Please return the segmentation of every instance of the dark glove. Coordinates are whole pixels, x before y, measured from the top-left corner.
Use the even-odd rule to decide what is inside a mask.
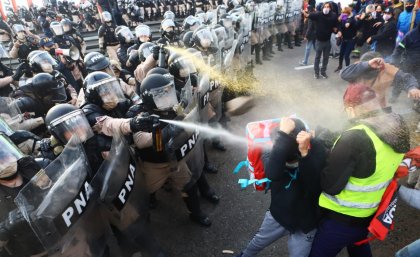
[[[142,104],[134,104],[136,105],[132,105],[128,110],[125,116],[127,118],[133,118],[137,116],[139,114],[143,112],[145,112],[145,110]]]
[[[42,156],[47,159],[54,160],[56,157],[54,153],[54,150],[52,146],[51,145],[51,139],[49,138],[45,138],[40,141],[40,147],[39,151],[40,151]]]
[[[160,48],[161,47],[157,45],[152,48],[152,52],[154,60],[156,60],[156,62],[159,58]]]
[[[19,81],[19,80],[23,75],[24,74],[30,71],[30,67],[28,63],[24,62],[17,66],[16,70],[12,77],[14,81]]]
[[[101,54],[105,55],[105,48],[100,47],[99,50],[99,51]]]
[[[144,112],[144,113],[131,119],[130,124],[130,128],[133,133],[140,132],[138,131],[148,132],[152,132],[153,126],[156,122],[159,122],[158,118],[155,117],[157,116],[152,116],[150,115],[146,112]]]

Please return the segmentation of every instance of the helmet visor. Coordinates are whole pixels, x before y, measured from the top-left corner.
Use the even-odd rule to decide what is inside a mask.
[[[61,103],[67,100],[67,96],[65,88],[64,83],[60,81],[55,81],[55,83],[48,87],[48,95],[44,98],[48,101],[50,101],[56,103]]]
[[[125,38],[126,42],[130,42],[134,40],[134,36],[133,34],[128,27],[124,27],[120,29],[119,34],[120,34]]]
[[[175,19],[175,15],[172,11],[168,11],[164,13],[164,19],[169,19],[173,20]]]
[[[208,30],[206,29],[202,29],[204,30],[197,31],[196,35],[200,43],[200,46],[203,48],[207,48],[211,46],[213,41],[213,37],[212,33]]]
[[[150,45],[150,47],[146,47],[146,46],[141,48],[140,50],[139,48],[139,55],[144,57],[144,59],[148,59],[146,58],[152,54],[152,50],[155,45]]]
[[[179,73],[182,78],[184,78],[188,76],[192,73],[196,73],[197,71],[197,70],[193,62],[190,58],[183,57],[176,59],[174,62],[177,66],[179,70]]]
[[[38,54],[34,55],[29,61],[31,65],[35,63],[37,63],[44,72],[51,73],[56,66],[58,65],[56,60],[47,52],[43,51]]]
[[[150,92],[153,98],[153,100],[158,110],[164,111],[170,109],[177,104],[178,104],[175,87],[173,83],[171,81],[171,83],[165,86],[157,88],[151,89]]]
[[[58,23],[54,24],[51,24],[50,27],[54,34],[54,35],[59,36],[63,35],[64,34],[64,30],[62,25],[60,24],[62,23]]]
[[[79,109],[71,112],[56,119],[51,122],[49,129],[54,136],[59,139],[62,143],[67,144],[70,140],[72,136],[76,136],[75,140],[77,144],[84,142],[93,136],[94,134],[91,128],[87,119],[82,110]]]
[[[169,19],[166,19],[162,21],[161,26],[164,31],[168,31],[168,29],[172,27],[173,29],[175,26],[175,22],[174,24],[173,20]]]
[[[62,27],[64,32],[69,32],[72,28],[71,24],[66,22],[67,23],[62,23]]]
[[[105,105],[115,105],[115,106],[120,102],[125,101],[125,97],[120,85],[119,81],[115,77],[100,81],[96,84],[91,86],[96,90],[96,91]]]

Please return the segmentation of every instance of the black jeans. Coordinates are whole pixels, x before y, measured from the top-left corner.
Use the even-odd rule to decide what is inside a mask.
[[[319,66],[321,58],[321,54],[322,56],[322,62],[321,73],[325,73],[327,68],[329,58],[329,54],[331,49],[331,45],[330,40],[326,41],[322,41],[316,40],[315,44],[316,54],[315,58],[314,67],[315,74],[319,74],[320,70]]]

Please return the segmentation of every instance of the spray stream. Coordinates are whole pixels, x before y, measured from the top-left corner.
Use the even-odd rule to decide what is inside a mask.
[[[201,133],[210,138],[217,137],[221,137],[227,142],[233,143],[236,144],[241,144],[245,146],[246,146],[248,140],[244,137],[238,136],[229,132],[221,127],[217,128],[213,128],[208,126],[209,125],[199,125],[195,123],[182,121],[168,120],[164,119],[160,119],[161,122],[165,122],[166,123],[171,124],[184,128],[184,129],[199,130],[200,132]]]

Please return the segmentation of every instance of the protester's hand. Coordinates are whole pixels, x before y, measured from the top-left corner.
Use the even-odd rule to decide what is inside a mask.
[[[77,99],[76,98],[72,98],[68,103],[68,104],[75,105],[76,105],[77,101]]]
[[[373,58],[375,59],[371,59],[368,63],[371,68],[374,69],[380,70],[384,68],[385,64],[385,62],[383,58]]]
[[[350,23],[345,23],[345,27],[348,28],[350,27]]]
[[[416,89],[413,89],[409,90],[408,95],[409,98],[419,100],[420,98],[420,89],[414,88]]]
[[[282,131],[287,134],[291,134],[290,133],[295,127],[295,123],[292,118],[286,117],[285,117],[281,119],[280,123],[279,130]]]
[[[310,140],[312,136],[312,133],[310,132],[302,131],[300,132],[299,132],[296,138],[296,142],[298,143],[298,148],[300,152],[302,157],[304,157],[307,155],[310,148]]]
[[[372,26],[374,27],[378,27],[382,25],[382,22],[377,22]]]

